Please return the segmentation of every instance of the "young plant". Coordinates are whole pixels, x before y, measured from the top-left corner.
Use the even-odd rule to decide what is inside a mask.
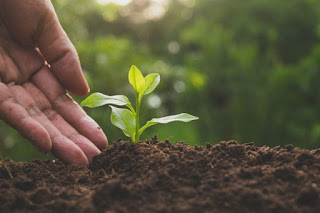
[[[144,77],[136,66],[132,65],[130,69],[128,78],[130,83],[134,89],[136,95],[136,99],[135,110],[132,106],[129,100],[126,96],[122,95],[109,96],[101,93],[95,93],[91,95],[81,102],[81,106],[84,106],[92,108],[98,107],[104,105],[110,105],[112,110],[111,119],[112,124],[121,129],[125,135],[131,138],[132,142],[138,143],[140,136],[144,130],[153,125],[161,123],[162,124],[171,122],[176,121],[188,122],[199,118],[186,113],[168,116],[160,118],[153,118],[140,128],[140,107],[143,96],[149,94],[156,88],[160,81],[160,75],[157,73],[151,73]],[[121,108],[118,107],[126,107],[129,109]]]

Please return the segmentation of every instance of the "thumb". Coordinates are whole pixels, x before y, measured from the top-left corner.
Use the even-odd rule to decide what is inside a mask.
[[[66,89],[75,95],[81,96],[87,94],[89,91],[89,87],[82,72],[79,59],[76,50],[63,29],[60,24],[52,4],[50,0],[0,0],[0,14],[14,39],[19,42],[23,46],[27,46],[34,45],[39,48],[40,52],[51,68],[53,72],[65,89]]]

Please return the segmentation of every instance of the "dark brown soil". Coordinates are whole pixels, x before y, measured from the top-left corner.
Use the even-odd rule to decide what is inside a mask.
[[[281,213],[308,212],[320,213],[320,149],[312,150],[304,150],[288,145],[283,148],[279,147],[270,148],[266,146],[256,147],[253,143],[239,144],[235,141],[223,142],[213,146],[208,144],[204,147],[191,147],[183,143],[172,144],[168,141],[162,142],[153,139],[135,145],[129,142],[120,141],[115,143],[101,154],[95,157],[89,168],[65,165],[59,161],[43,161],[35,160],[30,163],[15,163],[9,160],[0,162],[0,212],[90,212],[148,212],[220,212],[277,212]]]

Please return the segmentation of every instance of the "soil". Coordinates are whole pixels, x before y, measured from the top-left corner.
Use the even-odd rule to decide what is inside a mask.
[[[320,149],[310,150],[304,150],[288,145],[282,148],[278,146],[273,148],[265,146],[257,147],[252,143],[239,144],[235,141],[221,142],[216,145],[197,146],[192,147],[182,142],[173,144],[168,141],[159,141],[153,139],[135,144],[124,141],[119,141],[110,146],[93,160],[89,167],[83,167],[66,165],[59,161],[49,160],[45,161],[35,160],[31,162],[14,162],[6,160],[0,162],[0,212],[101,212],[143,212],[214,212],[260,212],[284,213],[305,212],[320,212]]]

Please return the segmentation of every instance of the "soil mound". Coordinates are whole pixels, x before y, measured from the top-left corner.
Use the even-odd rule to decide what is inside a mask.
[[[168,141],[160,141],[153,139],[135,144],[124,141],[116,142],[99,155],[95,157],[89,167],[83,167],[66,165],[59,161],[45,161],[35,160],[28,163],[14,162],[6,160],[0,162],[0,206],[1,212],[128,212],[176,212],[257,212],[261,213],[266,212],[292,213],[297,212],[320,212],[320,149],[312,150],[304,150],[288,145],[283,148],[279,147],[257,147],[252,143],[239,144],[235,141],[221,142],[216,145],[197,146],[192,147],[182,142],[172,144]]]

